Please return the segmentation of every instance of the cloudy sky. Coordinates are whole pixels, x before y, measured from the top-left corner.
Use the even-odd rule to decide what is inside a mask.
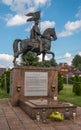
[[[64,62],[68,62],[66,63],[71,64],[71,61],[76,54],[80,54],[81,56],[81,0],[0,0],[0,67],[13,67],[13,62],[12,64],[13,56],[13,44],[14,40],[18,38],[21,39],[25,39],[29,37],[30,35],[30,30],[33,24],[33,22],[26,22],[27,18],[24,14],[26,14],[29,12],[39,11],[40,9],[41,13],[41,15],[40,28],[42,34],[44,30],[49,27],[55,27],[58,39],[56,41],[52,41],[51,44],[51,52],[52,50],[55,54],[55,59],[57,63]],[[48,59],[49,58],[52,57],[47,55]]]

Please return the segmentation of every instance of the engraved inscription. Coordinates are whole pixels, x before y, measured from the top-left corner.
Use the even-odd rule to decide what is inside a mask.
[[[27,96],[47,96],[48,91],[47,87],[48,89],[48,73],[46,72],[25,72],[25,84],[24,95]]]

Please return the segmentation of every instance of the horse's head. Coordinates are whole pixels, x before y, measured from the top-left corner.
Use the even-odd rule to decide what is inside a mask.
[[[55,30],[55,28],[50,28],[49,30],[51,38],[52,36],[54,40],[57,40],[57,36]]]
[[[55,40],[57,39],[56,31],[55,33],[55,28],[48,28],[44,31],[43,35],[44,37],[48,37],[48,38],[52,37],[54,41]]]

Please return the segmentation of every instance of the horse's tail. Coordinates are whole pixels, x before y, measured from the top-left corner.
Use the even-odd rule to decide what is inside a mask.
[[[14,39],[13,48],[14,52],[17,52],[18,50],[18,44],[21,40],[20,39],[16,39],[15,41]]]
[[[18,43],[22,41],[20,39],[16,39],[15,41],[14,39],[13,46],[14,56],[18,56]]]

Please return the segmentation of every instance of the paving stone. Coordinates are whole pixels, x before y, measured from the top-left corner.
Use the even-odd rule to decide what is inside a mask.
[[[58,130],[72,130],[67,126],[55,126],[55,129]],[[77,130],[77,129],[76,128],[76,130]]]
[[[26,130],[28,129],[22,128],[12,128],[9,130]]]
[[[50,126],[51,127],[41,127],[40,126],[41,130],[57,130],[55,128]]]
[[[48,124],[43,124],[42,121],[38,122],[36,120],[32,120],[25,112],[18,107],[13,107],[10,105],[9,104],[9,100],[7,99],[0,99],[0,130],[81,130],[81,107],[78,107],[77,110],[77,116],[75,120],[71,119],[72,120],[65,120],[61,122],[54,122],[50,120],[48,120]]]
[[[76,125],[71,124],[70,126],[69,124],[69,128],[73,130],[81,130],[81,125],[74,124]]]
[[[54,126],[59,125],[59,126],[64,125],[64,121],[56,122],[58,121],[54,121],[50,122],[50,125]]]
[[[27,119],[25,120],[21,120],[23,124],[28,124],[28,123],[32,124],[34,122],[31,120]]]
[[[26,126],[25,129],[28,130],[42,130],[38,127],[36,127],[28,126],[30,127]],[[47,130],[48,130],[48,129],[47,128]]]
[[[9,127],[1,127],[0,125],[0,130],[10,130]]]

